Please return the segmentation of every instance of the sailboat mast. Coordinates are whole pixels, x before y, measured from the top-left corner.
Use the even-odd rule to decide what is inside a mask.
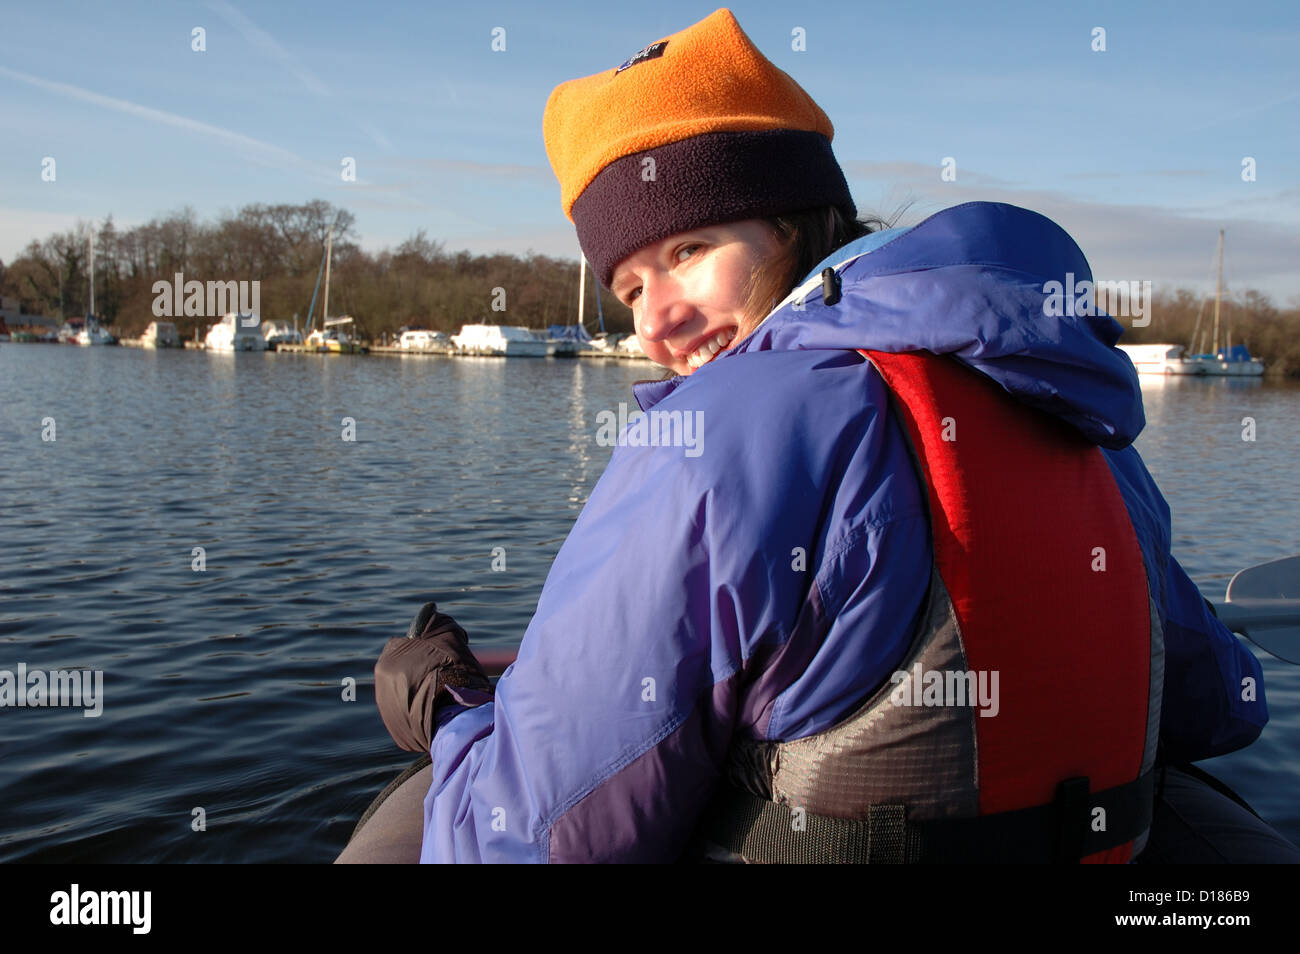
[[[88,234],[89,266],[89,281],[90,285],[89,302],[89,314],[93,316],[95,314],[94,295],[94,254],[93,233]]]
[[[324,334],[325,328],[325,322],[329,317],[329,268],[330,252],[334,250],[334,227],[332,224],[329,228],[329,235],[325,239],[325,302],[321,306],[321,333]]]
[[[1220,317],[1220,312],[1222,277],[1223,248],[1224,244],[1224,229],[1219,229],[1218,256],[1215,308],[1214,316],[1213,349],[1212,353],[1218,355],[1218,340]]]
[[[585,295],[585,286],[586,264],[584,255],[580,247],[579,259],[580,273],[578,315],[578,324],[585,327],[584,317]]]

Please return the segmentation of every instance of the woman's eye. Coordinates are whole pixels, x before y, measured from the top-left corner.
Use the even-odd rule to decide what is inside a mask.
[[[702,244],[697,243],[680,247],[675,253],[674,260],[678,263],[685,260],[682,257],[683,253],[691,252],[703,248]],[[627,293],[625,304],[630,307],[639,295],[638,294],[642,289],[638,286]]]

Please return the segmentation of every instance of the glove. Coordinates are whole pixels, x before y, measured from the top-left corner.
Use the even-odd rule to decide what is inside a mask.
[[[406,637],[389,639],[375,667],[375,698],[384,724],[399,747],[410,751],[428,752],[433,737],[436,709],[441,705],[457,701],[447,687],[481,690],[491,694],[492,686],[487,674],[468,648],[468,634],[450,616],[438,612],[435,603],[429,602],[423,606],[411,624]]]

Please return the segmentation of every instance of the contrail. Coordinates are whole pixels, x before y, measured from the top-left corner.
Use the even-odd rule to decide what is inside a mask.
[[[231,24],[251,45],[278,62],[301,82],[304,87],[319,98],[337,102],[326,84],[268,32],[258,26],[241,11],[225,0],[209,0],[207,6]],[[357,125],[382,149],[391,149],[391,141],[372,124],[357,121]]]
[[[228,144],[255,154],[271,164],[297,171],[306,171],[319,175],[326,175],[325,169],[307,161],[286,149],[233,131],[179,115],[99,93],[73,85],[45,79],[0,66],[0,74],[49,92],[127,114],[135,117],[216,138]]]
[[[268,33],[256,25],[243,13],[225,0],[210,0],[207,6],[220,15],[239,31],[250,44],[279,61],[288,70],[299,79],[305,87],[318,96],[328,98],[331,92],[322,81]]]

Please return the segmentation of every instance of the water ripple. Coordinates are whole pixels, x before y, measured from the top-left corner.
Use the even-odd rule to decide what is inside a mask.
[[[337,359],[287,355],[219,355],[4,345],[0,349],[0,486],[7,488],[0,528],[0,667],[103,669],[104,713],[88,720],[79,710],[12,709],[0,721],[0,861],[329,861],[341,850],[362,808],[409,759],[392,745],[373,705],[373,663],[385,640],[403,633],[421,603],[434,598],[469,630],[476,646],[515,646],[533,612],[550,563],[609,457],[594,441],[596,412],[630,401],[630,383],[650,375],[646,366],[584,362]],[[1300,439],[1300,392],[1270,387],[1232,388],[1197,383],[1147,392],[1149,427],[1137,445],[1174,506],[1175,553],[1207,594],[1217,598],[1235,568],[1300,550],[1300,485],[1293,479]],[[1300,840],[1293,741],[1300,724],[1300,669],[1264,661],[1272,721],[1258,744],[1209,764],[1292,837]],[[1240,441],[1241,418],[1256,417],[1258,441]],[[508,550],[510,572],[492,572],[492,550]],[[41,441],[41,420],[56,419],[57,441]],[[342,417],[356,420],[357,441],[342,440]],[[202,808],[208,829],[193,831],[193,811]],[[344,701],[345,680],[355,681],[356,702]]]

